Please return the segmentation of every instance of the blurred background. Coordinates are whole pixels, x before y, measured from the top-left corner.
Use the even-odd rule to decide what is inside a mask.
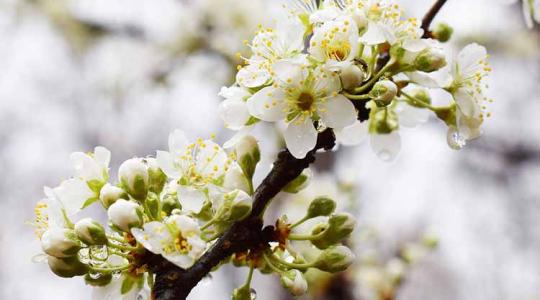
[[[251,38],[258,24],[272,24],[272,16],[282,5],[276,0],[31,0],[0,0],[0,168],[3,179],[0,183],[0,299],[91,299],[91,289],[80,279],[61,279],[51,274],[46,264],[34,263],[32,258],[41,251],[28,222],[33,219],[33,205],[43,197],[42,186],[55,186],[72,173],[68,155],[75,151],[91,151],[95,145],[104,145],[113,152],[112,174],[121,162],[133,156],[151,155],[158,149],[165,149],[168,133],[177,127],[187,131],[192,137],[216,135],[223,142],[233,133],[224,129],[218,116],[219,88],[233,82],[237,63],[235,53],[246,51],[243,41]],[[494,71],[490,81],[490,96],[496,100],[490,107],[493,116],[485,123],[485,135],[458,152],[448,149],[444,125],[435,119],[420,128],[403,132],[403,149],[395,163],[381,163],[366,145],[343,149],[331,155],[323,155],[317,164],[314,183],[305,193],[290,201],[283,195],[274,208],[275,213],[294,214],[294,203],[318,194],[331,194],[342,200],[342,207],[357,214],[360,228],[351,241],[359,255],[359,263],[348,273],[325,281],[317,297],[323,299],[504,300],[540,300],[540,93],[540,29],[526,30],[519,5],[506,6],[492,0],[450,0],[436,20],[448,22],[455,28],[455,36],[447,49],[454,52],[467,43],[477,41],[487,46]],[[228,299],[233,288],[243,281],[245,271],[227,266],[199,285],[188,299]],[[280,287],[275,277],[256,275],[257,299],[290,299]],[[279,138],[272,129],[262,127],[258,133],[271,138],[263,141],[264,157],[258,177],[263,177],[276,152]],[[403,0],[398,2],[405,8],[408,15],[421,18],[433,0]]]

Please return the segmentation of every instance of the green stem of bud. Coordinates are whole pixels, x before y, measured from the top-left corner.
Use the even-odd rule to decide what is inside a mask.
[[[264,253],[263,254],[263,258],[269,268],[273,270],[275,272],[279,274],[283,273],[284,272],[288,270],[281,269],[280,266],[274,264],[270,258],[268,254]]]
[[[323,231],[314,235],[310,234],[290,234],[288,237],[289,240],[316,240],[322,237],[326,231],[327,230],[323,230]]]
[[[364,92],[376,82],[389,68],[393,66],[397,59],[391,58],[389,62],[374,76],[366,83],[360,87],[359,87],[355,89],[355,93],[360,93]]]
[[[111,273],[122,271],[129,269],[130,265],[128,264],[129,265],[125,265],[112,268],[102,268],[90,266],[90,265],[88,266],[89,270],[100,273],[108,274]]]
[[[303,218],[299,220],[295,223],[289,226],[290,229],[292,229],[302,224],[306,221],[310,219],[308,216],[304,216]]]
[[[348,93],[344,91],[343,93],[348,99],[353,100],[364,100],[366,101],[371,99],[371,96],[369,94],[361,95],[357,95]]]
[[[414,97],[402,91],[400,91],[401,95],[405,96],[409,101],[413,101],[414,103],[423,107],[431,110],[434,112],[435,112],[448,109],[448,107],[435,107],[430,104],[426,103],[420,99],[416,97]]]
[[[315,262],[299,264],[300,263],[291,263],[284,260],[278,257],[271,253],[269,253],[268,258],[273,261],[277,263],[287,267],[296,269],[301,270],[305,270],[315,265]]]
[[[119,245],[109,242],[107,244],[108,247],[117,249],[125,251],[136,251],[140,249],[137,247],[127,246],[123,245]]]

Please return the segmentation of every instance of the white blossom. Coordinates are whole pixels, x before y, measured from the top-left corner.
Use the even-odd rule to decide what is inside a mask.
[[[184,215],[172,215],[163,222],[150,222],[143,225],[143,229],[133,228],[132,233],[136,240],[144,246],[148,250],[156,254],[160,254],[166,259],[178,266],[185,269],[191,267],[196,260],[202,255],[206,248],[206,243],[200,238],[200,229],[196,220]]]

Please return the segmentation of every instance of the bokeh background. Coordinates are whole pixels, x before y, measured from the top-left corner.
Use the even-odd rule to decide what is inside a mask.
[[[95,145],[104,145],[113,152],[112,172],[122,161],[136,155],[146,156],[166,147],[167,134],[177,127],[187,131],[191,137],[216,135],[221,142],[231,136],[218,118],[219,88],[232,82],[237,62],[234,53],[246,51],[242,40],[250,39],[258,24],[272,24],[272,16],[281,6],[277,0],[18,0],[0,0],[0,273],[0,299],[91,299],[91,289],[80,279],[63,279],[53,276],[46,264],[32,262],[40,250],[29,223],[33,217],[33,205],[43,197],[42,186],[54,186],[72,173],[68,155],[74,151],[90,151]],[[494,0],[450,0],[437,19],[453,25],[457,33],[447,49],[455,51],[470,41],[479,41],[488,47],[494,71],[490,81],[490,95],[496,101],[489,107],[493,115],[486,123],[484,136],[457,153],[447,147],[444,126],[435,119],[418,129],[404,131],[403,148],[397,160],[390,164],[379,161],[366,145],[344,149],[320,159],[316,176],[326,183],[317,185],[321,193],[334,193],[335,182],[349,186],[347,200],[358,218],[361,229],[353,238],[357,251],[379,259],[383,265],[412,242],[419,240],[426,232],[438,237],[438,246],[408,268],[394,293],[384,299],[445,300],[540,300],[540,29],[526,30],[519,5],[505,6]],[[377,291],[383,276],[371,263],[369,268],[358,266],[345,278],[337,279],[337,290],[349,289],[352,299],[383,299]],[[226,299],[234,286],[243,280],[244,271],[228,267],[199,285],[188,299]],[[259,299],[288,299],[274,277],[257,275],[255,285]],[[278,138],[270,128],[261,128],[259,134],[269,137],[264,142],[265,155],[259,176],[268,168],[277,148]],[[398,0],[410,16],[421,17],[431,4],[431,0]],[[321,299],[342,299],[334,290]],[[284,204],[274,209],[292,213],[293,208]]]

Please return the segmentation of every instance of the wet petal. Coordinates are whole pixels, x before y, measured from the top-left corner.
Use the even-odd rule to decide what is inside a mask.
[[[395,131],[389,134],[376,134],[371,136],[371,148],[380,159],[384,161],[393,161],[399,153],[401,146],[401,138],[398,132]]]
[[[356,121],[357,117],[356,109],[355,108],[351,101],[341,94],[334,97],[327,98],[318,107],[320,116],[325,125],[331,128],[343,128],[347,126],[351,125]]]
[[[312,122],[311,118],[301,116],[289,123],[287,128],[284,133],[284,136],[287,147],[293,156],[300,159],[305,157],[307,153],[315,147],[317,139],[317,132]]]
[[[283,91],[279,89],[272,87],[266,87],[261,90],[252,96],[247,102],[248,109],[251,114],[256,117],[262,120],[270,122],[275,122],[284,119],[286,114],[285,110],[287,106],[285,102],[285,95]]]
[[[336,140],[341,144],[346,146],[350,146],[359,144],[363,142],[367,139],[368,135],[368,122],[364,122],[356,121],[351,125],[341,129],[335,129],[334,131],[336,136]]]

